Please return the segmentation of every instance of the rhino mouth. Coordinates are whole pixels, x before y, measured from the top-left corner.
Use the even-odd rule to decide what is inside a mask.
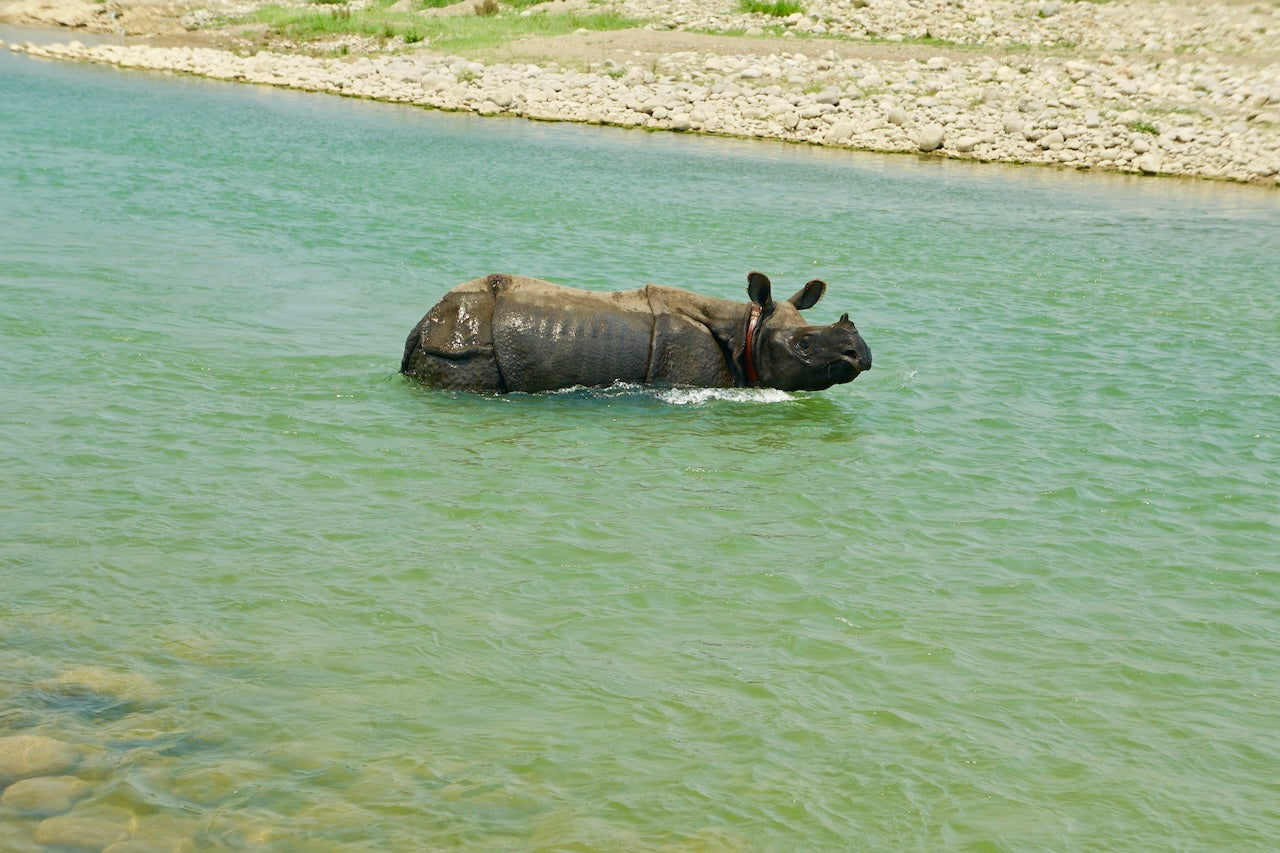
[[[853,380],[860,372],[859,368],[849,361],[845,360],[832,363],[827,366],[827,379],[833,384],[839,384],[848,382]]]
[[[864,365],[861,360],[855,357],[846,356],[827,365],[826,370],[827,378],[834,384],[846,383],[852,381],[862,372],[869,368],[870,364]]]

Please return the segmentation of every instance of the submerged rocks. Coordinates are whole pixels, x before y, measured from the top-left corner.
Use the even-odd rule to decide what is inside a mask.
[[[36,687],[49,695],[70,697],[91,696],[106,701],[137,704],[143,704],[156,700],[161,694],[160,688],[141,674],[87,666],[80,666],[66,670],[55,677],[39,682]]]
[[[0,785],[7,785],[13,782],[34,777],[59,775],[74,768],[83,756],[80,749],[62,741],[39,735],[16,735],[7,737],[0,737]]]
[[[128,796],[106,803],[103,795],[114,789],[114,782],[103,782],[124,768],[131,774],[146,766],[146,772],[172,778],[178,765],[164,755],[171,745],[187,741],[188,735],[168,729],[161,707],[166,693],[138,671],[77,665],[51,677],[35,680],[6,698],[27,712],[5,720],[20,719],[23,725],[33,725],[43,711],[49,715],[48,726],[60,732],[79,732],[82,739],[75,743],[37,733],[0,735],[0,849],[90,851],[113,853],[154,850],[195,851],[201,828],[210,820],[191,817],[188,808],[157,809],[153,800],[135,811]],[[232,834],[237,829],[230,823],[223,829]]]
[[[48,846],[102,851],[129,838],[129,822],[132,815],[124,810],[112,810],[98,809],[91,812],[62,815],[44,820],[35,828],[35,841]]]
[[[74,803],[86,795],[92,787],[91,783],[72,776],[42,776],[17,781],[8,786],[0,796],[0,806],[22,813],[35,816],[46,816],[60,814],[69,810]]]

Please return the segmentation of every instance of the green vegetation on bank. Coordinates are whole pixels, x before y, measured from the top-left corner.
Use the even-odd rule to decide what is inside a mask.
[[[263,6],[248,14],[242,21],[264,25],[270,33],[304,43],[353,36],[389,41],[398,37],[408,44],[426,42],[432,45],[462,51],[491,47],[525,36],[552,36],[575,32],[580,29],[596,31],[624,29],[642,25],[642,21],[629,18],[612,11],[552,13],[521,15],[519,10],[534,4],[533,0],[477,3],[477,14],[453,16],[430,16],[419,14],[418,10],[448,5],[448,0],[418,0],[416,10],[392,9],[394,0],[377,0],[361,10],[325,1],[306,7]]]
[[[348,44],[331,44],[350,37],[388,42],[398,39],[407,45],[426,43],[436,49],[465,54],[480,54],[526,37],[554,37],[580,31],[612,31],[644,26],[649,21],[627,17],[611,8],[563,12],[527,11],[544,0],[473,0],[471,14],[443,15],[423,14],[424,10],[452,5],[455,0],[410,0],[410,4],[393,0],[373,0],[368,6],[358,9],[341,0],[310,0],[310,5],[296,6],[267,5],[256,9],[237,19],[237,23],[261,26],[264,44],[282,38],[304,46],[310,44],[346,53]],[[762,25],[763,36],[846,41],[864,44],[924,46],[961,52],[983,51],[983,45],[957,42],[926,34],[913,38],[891,39],[872,36],[862,37],[831,31],[819,34],[789,28],[783,18],[804,11],[802,0],[738,0],[741,11],[774,20]],[[1006,45],[1002,48],[1010,53],[1070,51],[1074,45],[1063,43],[1048,46]],[[745,29],[691,28],[693,32],[729,36],[745,36]]]
[[[803,12],[803,7],[800,0],[739,0],[739,7],[742,12],[749,14],[760,14],[783,18],[793,14]]]

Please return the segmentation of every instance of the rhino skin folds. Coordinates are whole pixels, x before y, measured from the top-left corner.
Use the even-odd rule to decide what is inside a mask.
[[[447,389],[503,393],[546,391],[578,386],[601,387],[620,382],[667,386],[710,387],[761,386],[790,390],[820,390],[849,381],[871,366],[871,353],[847,315],[829,326],[807,326],[799,312],[817,303],[825,291],[825,282],[812,281],[786,301],[774,302],[768,277],[754,271],[748,276],[750,303],[744,304],[653,284],[633,290],[598,293],[516,275],[495,274],[456,286],[431,308],[407,338],[400,372],[427,385]]]

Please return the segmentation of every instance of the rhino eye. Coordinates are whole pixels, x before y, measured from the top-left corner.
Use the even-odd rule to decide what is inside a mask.
[[[814,336],[810,333],[806,333],[800,337],[797,343],[798,349],[803,352],[808,352],[812,346]]]

